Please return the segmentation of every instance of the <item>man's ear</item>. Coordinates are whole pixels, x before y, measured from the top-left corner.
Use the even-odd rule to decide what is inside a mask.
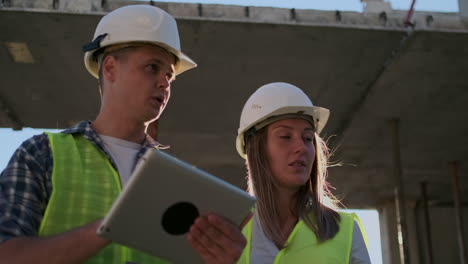
[[[112,82],[114,82],[116,78],[117,75],[118,63],[117,59],[114,56],[110,55],[108,57],[107,55],[102,63],[102,74],[105,80]]]

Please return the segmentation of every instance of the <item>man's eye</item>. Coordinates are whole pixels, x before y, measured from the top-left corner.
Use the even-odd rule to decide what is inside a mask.
[[[149,64],[148,67],[151,71],[155,72],[159,71],[159,66],[156,64]]]
[[[166,75],[166,76],[169,81],[170,79],[170,82],[176,81],[174,80],[176,79],[173,74],[169,73]]]

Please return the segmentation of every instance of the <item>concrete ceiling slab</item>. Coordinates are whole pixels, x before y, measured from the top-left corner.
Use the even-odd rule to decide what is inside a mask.
[[[173,86],[171,100],[159,123],[159,141],[172,146],[169,152],[242,187],[245,176],[244,161],[237,155],[234,144],[241,110],[249,95],[258,87],[268,82],[281,81],[292,83],[302,88],[312,99],[315,104],[331,109],[332,114],[324,133],[325,137],[336,136],[332,145],[336,150],[333,160],[343,162],[343,166],[330,168],[330,180],[349,206],[372,206],[385,199],[391,199],[394,187],[389,120],[399,118],[403,172],[409,197],[419,197],[419,181],[426,180],[438,186],[450,186],[447,162],[457,159],[461,164],[459,172],[463,190],[468,190],[466,163],[468,159],[467,120],[468,88],[466,73],[468,61],[468,34],[461,32],[418,30],[407,36],[406,30],[295,24],[254,23],[246,21],[231,21],[179,18],[178,23],[184,51],[198,63],[199,67],[179,76]],[[93,119],[99,110],[99,96],[97,82],[84,68],[81,46],[91,40],[94,28],[100,18],[101,14],[81,14],[0,10],[0,115],[0,127],[19,126],[41,128],[63,128],[83,119]],[[28,64],[14,62],[6,47],[5,42],[26,42],[36,62]],[[435,199],[450,200],[450,190],[433,188]]]

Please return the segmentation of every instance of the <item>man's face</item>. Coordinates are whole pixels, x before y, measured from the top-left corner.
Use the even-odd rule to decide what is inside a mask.
[[[171,83],[174,79],[174,71],[175,59],[174,55],[159,47],[155,46],[144,46],[131,49],[126,53],[124,57],[116,60],[111,82],[111,95],[108,100],[117,105],[119,112],[114,114],[139,122],[148,122],[159,118],[165,107],[170,97],[170,93]]]

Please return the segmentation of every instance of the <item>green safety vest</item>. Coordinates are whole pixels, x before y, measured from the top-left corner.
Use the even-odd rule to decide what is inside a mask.
[[[345,264],[349,263],[352,242],[352,238],[354,223],[354,219],[358,217],[353,214],[339,212],[341,219],[339,225],[339,231],[333,238],[321,243],[319,243],[314,232],[301,220],[296,224],[287,241],[287,247],[280,250],[274,260],[274,264],[302,264],[309,263],[332,264]],[[253,217],[243,229],[243,233],[247,240],[247,244],[237,264],[250,264]]]
[[[53,156],[52,193],[39,229],[39,236],[50,236],[62,233],[89,223],[100,218],[104,217],[121,191],[121,185],[119,176],[106,155],[96,148],[94,144],[79,134],[47,133]],[[136,263],[140,264],[165,263],[169,262],[117,244],[113,243],[101,250],[98,254],[87,261],[88,264],[115,264]]]

